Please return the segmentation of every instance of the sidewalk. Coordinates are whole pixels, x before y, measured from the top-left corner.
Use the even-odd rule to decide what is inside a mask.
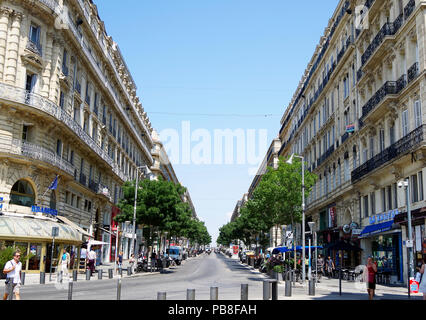
[[[279,275],[278,288],[278,299],[281,300],[368,300],[368,296],[365,283],[342,280],[341,285],[342,283],[341,296],[339,289],[339,279],[331,279],[324,277],[317,283],[314,296],[310,296],[309,293],[308,282],[306,281],[305,286],[298,282],[292,285],[292,293],[291,297],[285,297],[285,283],[282,279],[282,275]],[[398,286],[389,286],[377,284],[375,292],[374,300],[408,300],[408,290],[406,287]],[[251,273],[263,275],[264,279],[272,279],[268,275],[259,271],[248,265],[236,260],[240,264],[248,269]],[[422,300],[424,296],[420,293],[418,294],[411,294],[410,300]]]
[[[114,263],[106,263],[96,267],[96,271],[89,280],[86,280],[86,274],[81,272],[77,273],[77,282],[82,281],[97,281],[110,280],[108,269],[114,269]],[[161,274],[159,271],[147,272],[142,272],[130,275],[131,276],[127,275],[127,269],[130,265],[128,260],[124,260],[122,266],[122,278],[128,278],[146,276],[157,274]],[[25,273],[25,286],[36,285],[40,285],[40,274],[29,274]],[[46,273],[45,278],[45,285],[57,283],[57,274],[52,272],[51,281],[49,281],[49,273]],[[114,279],[118,279],[120,277],[114,270],[113,277]],[[102,280],[98,279],[98,271],[102,271]],[[0,286],[4,286],[5,279],[1,279],[0,282]],[[72,271],[69,272],[69,277],[72,278]],[[185,264],[186,260],[182,261],[182,265]],[[194,258],[192,256],[191,258],[187,258],[187,260]],[[163,268],[166,270],[169,268]]]

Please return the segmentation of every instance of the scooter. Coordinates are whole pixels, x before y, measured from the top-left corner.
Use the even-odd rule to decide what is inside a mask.
[[[143,272],[141,271],[147,272],[148,270],[148,262],[145,256],[143,257],[138,258],[138,260],[136,268],[136,272]]]

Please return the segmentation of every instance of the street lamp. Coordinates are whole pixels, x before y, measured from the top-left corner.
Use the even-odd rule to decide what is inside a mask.
[[[408,277],[407,281],[408,283],[408,294],[410,297],[410,278],[413,277],[414,273],[413,253],[413,249],[412,244],[413,246],[412,227],[411,211],[410,204],[410,196],[409,183],[408,179],[398,182],[398,187],[400,188],[404,187],[406,192],[407,215],[408,225],[408,244],[406,245],[408,250],[408,263],[409,267],[407,271]]]
[[[311,253],[311,238],[309,238],[309,266],[308,277],[310,281],[312,278],[312,270]],[[315,223],[316,222],[308,222],[308,223],[310,230],[310,234],[313,235],[313,230]]]
[[[292,164],[293,162],[293,158],[296,157],[301,159],[302,163],[302,262],[303,260],[302,267],[302,283],[305,283],[306,274],[305,265],[305,193],[304,172],[304,158],[305,157],[296,155],[293,153],[287,162],[288,164]]]

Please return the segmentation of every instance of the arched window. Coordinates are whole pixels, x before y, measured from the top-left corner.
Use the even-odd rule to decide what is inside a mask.
[[[52,190],[50,200],[50,209],[55,209],[56,211],[56,194],[54,190]]]
[[[33,206],[35,202],[35,194],[33,189],[29,182],[25,180],[20,180],[14,184],[11,191],[10,198],[10,204],[14,204],[29,207]]]

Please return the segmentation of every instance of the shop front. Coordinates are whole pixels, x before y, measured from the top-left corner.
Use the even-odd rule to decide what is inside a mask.
[[[47,218],[32,218],[14,215],[4,214],[0,216],[0,249],[11,246],[18,247],[21,251],[23,256],[31,256],[26,261],[22,261],[23,266],[22,271],[29,273],[36,273],[43,272],[50,273],[50,266],[52,262],[52,272],[55,272],[58,264],[59,258],[63,249],[67,249],[70,255],[70,270],[77,269],[79,265],[78,260],[83,237],[82,233],[71,225],[64,223],[60,221]],[[53,247],[52,228],[57,226],[59,233],[54,242]],[[50,260],[53,255],[53,261]]]
[[[398,210],[396,209],[369,217],[369,225],[365,226],[359,236],[361,240],[361,245],[364,250],[364,259],[370,256],[377,262],[378,274],[381,274],[389,278],[390,283],[394,284],[403,282],[403,265],[402,242],[402,237],[401,230],[394,222],[394,220],[399,214]]]

